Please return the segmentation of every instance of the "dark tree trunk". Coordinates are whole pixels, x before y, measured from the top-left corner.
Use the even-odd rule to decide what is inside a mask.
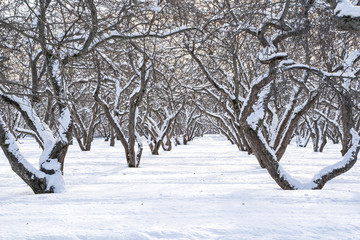
[[[187,145],[188,141],[186,136],[184,134],[183,139],[183,144],[186,145]]]
[[[50,193],[54,192],[54,188],[48,186],[46,175],[45,173],[29,168],[29,166],[26,166],[27,162],[19,152],[19,150],[15,145],[15,138],[11,140],[11,136],[9,133],[8,129],[0,117],[0,146],[8,160],[13,171],[32,189],[35,194],[46,193]]]
[[[159,155],[159,150],[161,146],[161,141],[158,141],[154,143],[152,150],[152,155]]]
[[[313,151],[315,152],[319,152],[319,132],[318,125],[317,121],[314,121],[313,130],[315,131],[311,133],[311,135],[313,146]]]
[[[327,142],[326,136],[324,135],[322,139],[321,146],[320,144],[319,152],[323,152],[325,146]]]
[[[341,141],[342,147],[341,154],[344,156],[347,151],[348,151],[350,147],[350,143],[351,139],[350,130],[354,125],[352,109],[353,109],[352,105],[352,101],[350,93],[344,93],[341,97],[341,104],[340,109],[341,107],[341,112],[342,126],[343,130],[342,143]]]
[[[247,127],[245,128],[244,129],[244,133],[250,144],[253,150],[253,152],[259,162],[260,166],[261,166],[267,169],[267,170],[270,175],[281,188],[285,190],[291,190],[295,189],[295,186],[291,185],[287,179],[283,176],[282,177],[279,171],[279,163],[277,159],[275,158],[275,154],[271,154],[268,150],[263,142],[259,138],[257,133],[252,128],[248,127]]]
[[[115,141],[116,139],[113,128],[111,128],[110,139],[110,146],[114,147],[115,145]]]

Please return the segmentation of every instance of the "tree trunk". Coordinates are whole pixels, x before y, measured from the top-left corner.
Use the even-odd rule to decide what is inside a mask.
[[[110,146],[113,147],[115,146],[115,140],[116,140],[113,128],[111,128],[110,139]]]
[[[315,152],[319,152],[319,132],[318,125],[317,121],[314,121],[313,129],[313,133],[312,131],[311,135],[313,146],[313,151]]]
[[[256,132],[250,127],[244,128],[244,132],[252,149],[254,154],[259,162],[260,166],[266,168],[269,174],[282,189],[287,190],[291,190],[296,189],[294,185],[290,183],[286,177],[281,175],[279,169],[279,163],[277,159],[274,151],[270,152],[268,148],[266,147],[266,143],[261,140]]]
[[[163,141],[156,141],[154,145],[153,146],[152,151],[152,155],[159,155],[159,150],[161,146],[161,142]]]
[[[57,190],[54,186],[49,186],[48,180],[51,176],[34,168],[31,164],[27,162],[20,152],[17,146],[16,141],[14,137],[10,132],[1,118],[0,119],[0,146],[8,160],[13,171],[32,189],[35,194],[46,193],[52,193]]]
[[[172,149],[172,143],[170,139],[168,137],[165,142],[162,142],[162,147],[164,151],[171,151]]]
[[[136,164],[136,158],[135,151],[133,147],[130,147],[129,151],[128,152],[126,158],[127,156],[127,159],[128,167],[132,168],[136,168],[137,167]]]
[[[324,134],[323,138],[322,136],[322,140],[319,150],[319,152],[323,152],[325,146],[327,142],[326,135]]]
[[[187,145],[188,141],[185,135],[183,135],[183,145]]]
[[[346,93],[341,96],[341,107],[340,105],[341,110],[341,114],[343,133],[342,140],[341,145],[342,143],[342,148],[341,153],[343,157],[347,151],[348,151],[350,147],[350,143],[351,139],[350,130],[354,124],[352,110],[352,101],[350,93]]]

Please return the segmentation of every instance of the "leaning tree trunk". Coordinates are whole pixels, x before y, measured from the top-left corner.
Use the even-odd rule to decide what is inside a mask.
[[[32,106],[29,99],[25,96],[21,98],[3,93],[0,88],[0,93],[3,100],[7,102],[16,108],[20,112],[28,126],[37,137],[40,146],[43,150],[39,160],[40,170],[35,169],[22,155],[17,146],[15,138],[11,133],[2,118],[0,116],[0,127],[1,131],[0,135],[0,144],[13,170],[33,189],[34,193],[41,193],[60,192],[64,190],[63,178],[62,176],[64,165],[64,160],[67,152],[71,137],[72,121],[69,108],[65,106],[61,109],[59,119],[57,119],[58,124],[57,134],[55,135],[48,125],[40,119],[35,110],[28,106]]]
[[[62,177],[56,172],[49,174],[42,171],[36,169],[23,157],[16,143],[14,136],[12,135],[2,119],[0,117],[0,146],[8,160],[13,171],[32,189],[35,194],[45,193],[49,193],[58,192],[63,190],[61,186],[57,186],[56,183],[58,181],[62,181]]]
[[[351,169],[357,161],[357,157],[360,147],[360,137],[354,129],[350,129],[351,140],[351,144],[348,150],[342,159],[338,162],[319,171],[309,183],[303,184],[290,176],[282,167],[276,157],[275,153],[267,144],[261,133],[256,131],[250,127],[246,127],[244,132],[249,140],[249,142],[254,150],[254,154],[257,159],[262,159],[262,161],[269,174],[282,189],[287,190],[310,189],[314,190],[323,188],[327,182],[344,173]]]

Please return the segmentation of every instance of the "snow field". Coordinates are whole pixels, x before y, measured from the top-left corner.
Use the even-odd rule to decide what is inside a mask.
[[[139,170],[127,168],[120,142],[113,148],[101,139],[95,139],[91,152],[81,152],[77,146],[71,146],[65,162],[65,181],[67,192],[59,194],[34,195],[21,179],[12,172],[6,158],[0,152],[0,239],[154,239],[360,239],[360,188],[359,163],[347,173],[331,181],[320,191],[282,191],[264,169],[260,169],[255,158],[239,151],[220,135],[205,135],[205,137],[196,139],[187,146],[177,146],[170,152],[160,152],[160,156],[151,156],[149,148],[145,147]],[[334,163],[340,159],[339,146],[328,144],[323,153],[313,153],[310,145],[307,149],[297,148],[294,144],[289,146],[288,150],[282,161],[283,167],[294,177],[301,181],[309,180],[321,168]],[[40,151],[34,141],[25,139],[20,146],[26,157],[37,167]]]

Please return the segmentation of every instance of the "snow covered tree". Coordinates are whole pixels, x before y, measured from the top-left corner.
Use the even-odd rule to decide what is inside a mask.
[[[157,39],[165,39],[180,33],[191,29],[181,24],[178,26],[173,26],[173,20],[167,12],[171,10],[167,5],[157,1],[143,1],[141,2],[130,2],[122,8],[120,8],[118,16],[109,20],[108,29],[101,34],[98,41],[95,45],[100,45],[97,52],[100,55],[99,62],[97,67],[99,71],[97,78],[98,82],[94,96],[96,100],[102,108],[114,131],[124,147],[127,161],[129,167],[139,167],[143,147],[138,127],[139,116],[142,114],[139,111],[148,86],[149,82],[154,80],[159,71],[156,68],[155,62],[157,57],[161,42],[157,42]],[[115,87],[115,92],[105,88],[106,82]],[[106,99],[102,96],[108,95],[109,91],[113,97]],[[103,64],[107,70],[101,71]],[[135,153],[135,143],[137,143],[137,152]]]
[[[359,1],[341,0],[315,1],[311,0],[297,1],[284,0],[238,1],[227,0],[219,1],[136,1],[50,0],[0,2],[0,28],[10,34],[0,37],[0,102],[0,144],[13,169],[36,193],[61,191],[65,155],[74,135],[82,150],[90,150],[92,139],[97,129],[114,142],[117,137],[124,148],[128,167],[139,167],[143,147],[140,134],[146,137],[153,153],[158,155],[161,145],[166,151],[171,149],[173,139],[182,134],[185,143],[203,131],[203,126],[211,126],[211,131],[220,132],[241,150],[254,154],[259,162],[283,189],[322,188],[326,182],[351,168],[357,159],[360,122],[360,116],[352,109],[360,109],[358,96],[359,86],[358,82],[360,57],[359,48]],[[328,137],[335,142],[339,139],[342,145],[342,161],[319,172],[310,183],[303,185],[292,179],[281,167],[280,162],[294,134],[305,140],[298,145],[305,145],[311,136],[315,151],[322,151]],[[33,168],[21,155],[14,139],[21,134],[32,135],[43,149],[38,170]],[[336,19],[337,25],[332,24],[331,17]]]
[[[201,125],[202,127],[201,121],[202,115],[196,106],[191,106],[194,104],[190,104],[192,105],[186,107],[185,111],[183,113],[184,117],[183,115],[181,118],[184,122],[181,130],[182,134],[183,144],[187,146],[187,143],[191,141],[197,136],[199,136],[199,131],[201,131]]]
[[[141,127],[143,130],[144,135],[147,139],[149,146],[153,155],[158,155],[160,147],[163,146],[164,150],[169,151],[171,150],[171,139],[174,132],[174,122],[176,118],[184,107],[183,104],[176,109],[169,111],[166,107],[162,106],[161,108],[150,108],[152,109],[147,108],[148,112],[145,113],[143,118]]]
[[[74,137],[75,137],[81,150],[84,151],[90,151],[96,128],[96,127],[100,122],[100,110],[99,106],[95,102],[90,109],[91,111],[91,115],[88,108],[85,108],[81,109],[85,112],[84,114],[78,113],[80,112],[76,109],[75,105],[73,105],[72,110],[72,115],[75,119],[74,118],[73,129]],[[83,122],[89,117],[90,117],[88,123]]]
[[[94,101],[93,96],[95,80],[89,77],[94,70],[92,63],[85,58],[84,58],[79,61],[77,61],[68,66],[66,73],[68,78],[72,79],[68,86],[68,93],[71,104],[71,111],[73,122],[73,135],[82,151],[90,151],[93,139],[95,134],[98,134],[98,127],[102,120],[101,115],[102,114],[100,106]]]
[[[288,121],[287,117],[282,119],[287,121],[284,133],[283,128],[279,128],[280,132],[275,133],[276,138],[281,140],[284,144],[280,144],[273,146],[267,143],[265,137],[260,131],[261,125],[266,117],[265,113],[268,108],[266,98],[268,95],[269,90],[264,86],[262,90],[259,89],[255,96],[253,94],[247,97],[247,106],[243,108],[242,117],[243,131],[253,149],[255,156],[260,159],[270,174],[279,185],[285,189],[297,189],[302,188],[321,189],[328,181],[341,174],[349,170],[356,162],[359,149],[359,137],[352,122],[351,103],[347,93],[349,78],[354,79],[356,75],[357,71],[354,65],[358,58],[357,52],[349,55],[343,64],[344,68],[332,73],[313,69],[311,66],[299,64],[292,60],[284,60],[280,62],[280,66],[286,71],[293,70],[309,70],[303,74],[313,74],[322,77],[318,89],[309,86],[304,88],[307,84],[306,78],[294,81],[302,88],[294,87],[293,89],[295,98],[299,91],[308,91],[308,99],[304,101],[300,105],[292,107],[288,107],[286,111],[292,109]],[[319,97],[322,89],[326,89],[327,84],[335,88],[339,87],[343,89],[340,92],[343,126],[346,133],[347,147],[343,153],[344,157],[341,161],[320,171],[308,184],[301,184],[293,179],[286,173],[278,162],[281,158],[286,148],[286,144],[290,139],[291,130],[297,123],[299,119],[315,102]],[[286,33],[282,30],[271,37],[266,39],[269,44],[274,43],[275,48],[277,48],[277,40],[287,36],[280,36],[284,34],[288,36],[292,34]],[[275,51],[269,55],[259,55],[260,60],[265,60],[272,64],[281,53],[277,53],[274,48]],[[290,6],[290,1],[286,1],[283,6],[282,14],[278,17],[280,24],[285,18],[286,8]],[[337,76],[341,76],[342,84],[337,84],[332,82],[332,77],[336,78]],[[266,76],[258,83],[260,83],[271,76],[271,68],[268,76]],[[310,5],[305,5],[304,8],[308,12]],[[304,23],[306,27],[306,21],[312,18],[308,17]],[[284,21],[283,24],[289,24],[289,21]],[[304,16],[307,16],[307,12],[304,12]],[[253,101],[254,106],[249,105]],[[258,95],[263,96],[262,100]]]
[[[181,85],[178,83],[179,71],[179,65],[175,60],[170,58],[175,56],[175,53],[171,51],[159,50],[156,57],[154,60],[154,71],[152,74],[152,80],[148,90],[144,108],[143,113],[141,116],[141,122],[139,127],[146,138],[152,153],[153,154],[158,156],[161,145],[165,151],[170,151],[172,148],[172,139],[174,135],[176,119],[184,108],[186,100],[186,95],[183,94]],[[162,40],[161,46],[167,45]]]
[[[347,145],[343,160],[322,170],[307,184],[302,184],[291,178],[284,170],[279,162],[283,156],[301,117],[313,106],[333,77],[343,77],[340,79],[353,79],[356,75],[356,68],[352,72],[344,69],[352,69],[357,58],[356,52],[348,57],[343,64],[344,68],[333,73],[329,73],[310,66],[306,63],[316,59],[309,55],[307,40],[308,34],[312,30],[313,10],[312,2],[307,1],[300,3],[288,1],[273,3],[266,1],[261,1],[254,3],[241,3],[226,1],[216,5],[218,10],[204,28],[207,37],[216,35],[218,39],[188,35],[185,41],[185,47],[192,58],[197,64],[206,79],[216,91],[214,97],[224,106],[223,110],[234,119],[235,129],[244,139],[258,160],[260,165],[265,168],[282,189],[298,189],[302,188],[319,189],[323,187],[327,181],[350,169],[356,161],[359,148],[359,137],[352,124],[351,107],[347,94],[343,91],[340,95],[343,100],[342,119],[346,127]],[[299,59],[306,64],[298,63],[290,58]],[[292,43],[300,41],[304,42],[295,47]],[[253,50],[257,59],[251,59]],[[281,95],[275,94],[278,89],[282,91]],[[247,56],[251,58],[246,61],[242,59]],[[224,50],[228,54],[220,55]],[[251,63],[247,67],[244,62]]]
[[[145,93],[147,85],[150,79],[150,73],[152,65],[150,57],[143,51],[139,53],[135,54],[137,50],[133,47],[131,52],[129,51],[126,57],[129,64],[124,70],[119,67],[121,63],[117,63],[113,60],[107,57],[106,53],[102,53],[101,56],[108,66],[113,69],[115,76],[110,76],[101,72],[100,65],[98,63],[98,81],[95,93],[94,94],[95,99],[102,108],[107,118],[119,139],[124,147],[127,163],[129,167],[138,167],[140,163],[143,147],[141,139],[136,127],[139,113],[139,108]],[[104,94],[103,85],[105,85],[104,81],[109,81],[111,86],[115,86],[114,98],[108,99],[112,102],[108,102],[101,96]],[[137,153],[135,147],[135,143],[137,143],[138,147]],[[123,128],[124,125],[128,127]]]
[[[360,5],[359,7],[360,2],[357,0],[353,1],[347,0],[327,0],[334,12],[334,18],[336,22],[337,27],[341,30],[352,31],[360,31]]]
[[[22,68],[29,73],[22,83],[30,86],[13,91],[17,81],[14,74],[6,74],[7,82],[0,85],[0,95],[3,101],[17,109],[21,114],[29,129],[43,150],[40,157],[39,170],[30,165],[21,154],[14,138],[4,120],[0,118],[0,144],[13,169],[32,189],[36,193],[60,192],[64,188],[62,178],[64,167],[64,162],[68,147],[72,139],[72,122],[71,111],[67,93],[67,80],[65,74],[65,67],[71,62],[85,54],[89,49],[96,35],[98,26],[97,10],[92,0],[64,2],[47,0],[40,0],[29,3],[21,1],[17,1],[2,4],[0,24],[3,28],[17,35],[17,42],[13,43],[14,48],[22,47],[27,55],[27,64]],[[52,112],[51,116],[42,118],[44,111],[41,104],[44,98]],[[19,50],[18,57],[24,58]],[[49,120],[50,117],[56,121]]]

